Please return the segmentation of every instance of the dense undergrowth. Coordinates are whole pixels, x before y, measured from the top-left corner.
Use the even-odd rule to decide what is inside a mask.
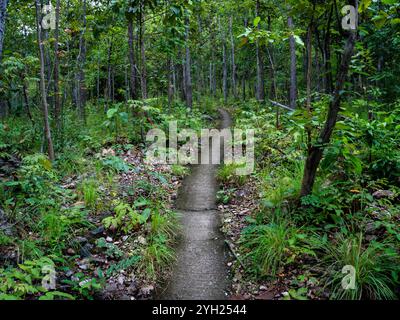
[[[176,213],[171,209],[180,177],[186,174],[186,169],[177,165],[171,166],[145,163],[143,153],[146,148],[144,137],[148,130],[157,127],[167,130],[169,121],[178,120],[178,127],[199,129],[204,127],[204,119],[199,111],[190,112],[184,106],[177,104],[171,107],[171,112],[164,110],[165,101],[155,99],[146,101],[146,105],[135,103],[113,105],[104,113],[98,111],[104,107],[91,106],[86,125],[75,118],[75,112],[66,110],[64,130],[55,137],[57,160],[52,164],[42,152],[43,142],[40,138],[40,121],[31,123],[23,116],[11,117],[0,123],[0,299],[44,299],[145,298],[151,296],[156,281],[166,273],[174,258],[173,242],[179,230]]]
[[[232,167],[226,166],[220,170],[219,177],[226,185],[219,195],[220,203],[229,204],[246,184],[257,186],[252,196],[255,202],[254,209],[241,226],[241,235],[236,240],[247,279],[277,287],[277,291],[271,297],[287,299],[327,298],[334,299],[394,299],[399,297],[400,247],[400,208],[399,201],[400,164],[399,103],[384,107],[377,105],[372,119],[365,110],[366,102],[360,99],[345,105],[331,144],[326,148],[313,194],[299,199],[306,149],[307,137],[305,127],[311,127],[314,135],[325,117],[325,101],[323,97],[316,105],[313,118],[307,120],[303,110],[282,114],[277,128],[275,108],[261,106],[255,103],[244,103],[231,108],[238,128],[256,128],[256,172],[245,179],[235,176]],[[342,287],[343,280],[349,273],[349,265],[355,272],[355,287],[347,290]],[[237,294],[243,294],[244,289],[237,285]],[[227,221],[232,224],[231,218]]]

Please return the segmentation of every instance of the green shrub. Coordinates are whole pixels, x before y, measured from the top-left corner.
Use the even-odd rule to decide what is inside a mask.
[[[175,259],[174,252],[168,243],[169,243],[168,238],[164,235],[158,235],[151,238],[148,244],[143,251],[138,267],[139,272],[145,272],[148,278],[153,279],[158,275],[163,272],[168,268]]]
[[[81,191],[83,195],[83,201],[84,199],[85,206],[91,209],[96,209],[96,207],[99,197],[98,188],[98,184],[95,180],[91,179],[84,181],[81,186]]]
[[[334,243],[326,241],[321,241],[320,245],[324,252],[323,263],[327,270],[327,276],[329,277],[328,286],[332,289],[331,299],[337,299],[355,300],[364,299],[375,299],[379,300],[396,298],[394,291],[399,282],[398,276],[400,271],[400,260],[398,252],[388,243],[384,243],[373,242],[364,245],[362,234],[355,236],[351,236],[346,238],[341,235]],[[356,278],[355,289],[344,290],[342,287],[342,280],[345,276],[341,271],[344,266],[351,266],[355,268],[355,274]]]
[[[297,256],[304,254],[315,255],[306,241],[306,235],[299,232],[299,230],[289,225],[284,221],[279,221],[264,225],[251,225],[243,230],[242,236],[240,242],[245,253],[245,259],[250,263],[251,271],[257,275],[261,276],[274,277],[281,269],[284,265],[295,260]]]

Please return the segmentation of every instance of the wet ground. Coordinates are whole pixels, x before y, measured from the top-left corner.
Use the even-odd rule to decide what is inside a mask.
[[[170,280],[165,290],[161,293],[159,298],[165,300],[217,300],[226,298],[225,291],[227,284],[226,254],[223,235],[220,231],[221,218],[219,213],[216,209],[216,195],[218,188],[216,177],[218,165],[212,164],[201,164],[192,166],[191,173],[184,181],[178,195],[177,207],[182,217],[182,235],[177,248],[177,261]],[[221,118],[219,129],[231,127],[231,120],[229,114],[224,110],[220,110]],[[220,155],[217,151],[218,145],[211,145],[208,151],[210,159]]]

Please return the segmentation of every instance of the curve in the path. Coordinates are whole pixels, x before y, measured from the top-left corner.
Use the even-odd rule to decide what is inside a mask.
[[[226,298],[225,291],[227,284],[227,272],[225,260],[226,255],[223,236],[220,230],[220,218],[219,213],[216,209],[216,194],[218,188],[216,178],[217,165],[210,164],[206,165],[201,164],[192,167],[191,174],[184,180],[178,195],[177,206],[182,216],[182,225],[183,231],[177,250],[177,261],[170,281],[166,289],[159,297],[163,300],[218,300]],[[220,129],[230,127],[231,121],[229,113],[220,109],[221,119]],[[219,153],[215,152],[216,146],[211,146],[209,157]]]

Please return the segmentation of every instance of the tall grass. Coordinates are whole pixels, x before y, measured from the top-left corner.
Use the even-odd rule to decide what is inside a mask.
[[[327,241],[319,243],[324,252],[323,263],[326,267],[327,273],[329,280],[327,285],[331,288],[331,299],[337,299],[353,300],[368,299],[384,300],[397,298],[394,291],[398,283],[398,275],[400,271],[400,257],[394,248],[388,243],[384,243],[372,242],[365,246],[363,244],[363,236],[360,234],[356,236],[345,237],[341,236],[337,239],[337,243],[332,243]],[[348,289],[346,290],[342,288],[342,281],[345,276],[341,271],[344,266],[352,266],[355,270],[355,289]]]

